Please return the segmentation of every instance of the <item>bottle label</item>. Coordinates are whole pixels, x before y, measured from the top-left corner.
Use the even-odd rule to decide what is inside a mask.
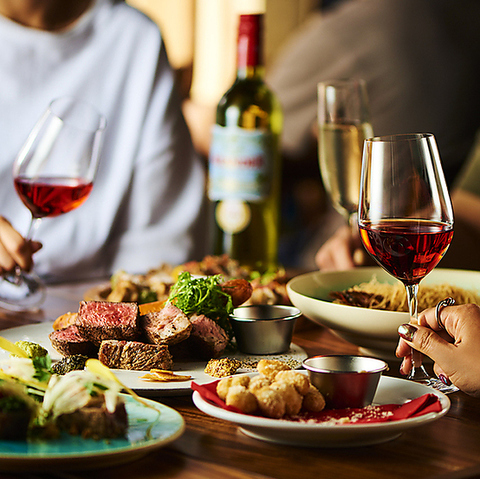
[[[209,184],[208,193],[210,200],[215,201],[231,199],[254,202],[262,201],[269,195],[271,188],[273,159],[272,154],[272,135],[269,131],[257,130],[248,130],[237,127],[223,127],[219,125],[215,125],[212,132],[212,139],[209,160]]]
[[[250,205],[240,200],[231,199],[218,202],[215,211],[215,219],[218,226],[225,232],[229,234],[236,234],[241,232],[250,224],[251,214]]]

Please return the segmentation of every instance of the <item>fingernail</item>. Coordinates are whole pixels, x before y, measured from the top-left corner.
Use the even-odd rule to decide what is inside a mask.
[[[450,386],[452,384],[448,377],[447,378],[444,374],[440,374],[439,377],[439,378],[445,385]]]
[[[410,324],[403,324],[398,327],[398,332],[399,336],[405,340],[410,342],[412,341],[414,336],[417,329],[414,325]]]

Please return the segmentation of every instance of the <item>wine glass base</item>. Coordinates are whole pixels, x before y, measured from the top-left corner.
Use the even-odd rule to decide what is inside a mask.
[[[413,381],[423,384],[441,392],[445,394],[453,393],[454,392],[459,391],[459,388],[453,385],[454,384],[448,385],[436,378],[426,378],[417,380],[413,379]]]
[[[28,311],[38,309],[44,302],[46,295],[46,289],[44,284],[36,274],[32,273],[26,273],[22,272],[18,275],[14,273],[5,277],[0,282],[0,307],[10,311]]]
[[[411,372],[407,379],[411,380],[418,383],[431,387],[445,394],[453,393],[460,389],[452,384],[448,385],[443,382],[438,378],[432,377],[428,374],[423,365],[419,367],[413,367]]]

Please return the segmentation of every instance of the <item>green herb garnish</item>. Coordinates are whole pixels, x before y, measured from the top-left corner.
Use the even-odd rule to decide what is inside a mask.
[[[230,327],[229,316],[233,310],[233,305],[231,296],[222,290],[220,283],[222,276],[218,275],[202,277],[194,277],[188,272],[182,272],[179,276],[177,282],[172,286],[168,300],[172,304],[181,310],[188,316],[192,314],[202,314],[215,321],[228,333],[230,333]]]
[[[52,374],[51,371],[51,359],[49,355],[45,356],[40,356],[31,358],[35,370],[34,379],[36,379],[42,383],[48,383],[49,380]]]

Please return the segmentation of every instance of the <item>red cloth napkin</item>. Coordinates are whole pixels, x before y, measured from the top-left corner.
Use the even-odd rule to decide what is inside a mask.
[[[302,413],[290,420],[305,422],[317,422],[321,423],[330,422],[338,422],[342,424],[369,423],[395,421],[420,416],[432,412],[440,412],[442,408],[439,398],[434,393],[428,393],[403,404],[391,404],[367,406],[363,408],[333,409],[326,409],[318,413]],[[206,400],[212,402],[222,408],[233,412],[242,413],[239,409],[231,406],[227,406],[224,401],[219,398],[216,392],[216,386],[219,381],[212,382],[200,385],[194,382],[191,383],[191,388],[196,391]]]

